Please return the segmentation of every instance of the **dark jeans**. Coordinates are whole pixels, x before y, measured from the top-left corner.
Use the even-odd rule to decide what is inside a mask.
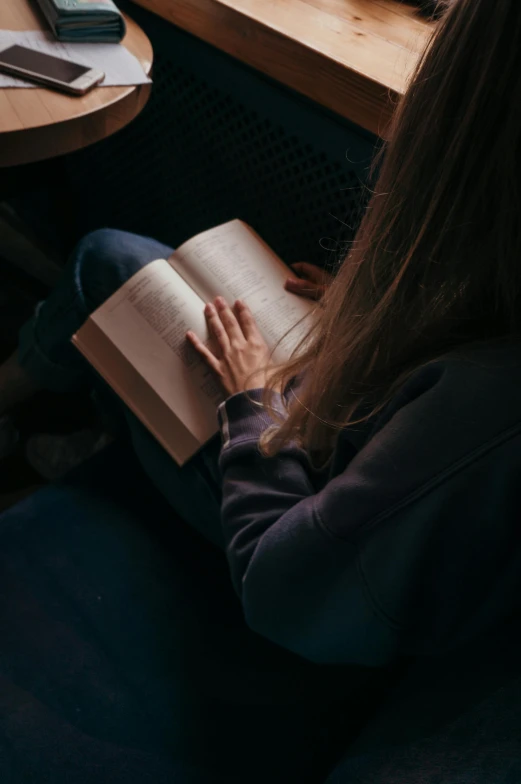
[[[32,319],[21,329],[19,356],[22,367],[41,388],[66,391],[85,383],[97,384],[101,398],[112,411],[117,407],[122,420],[126,421],[135,452],[146,472],[177,513],[209,540],[218,546],[222,546],[220,523],[220,480],[217,462],[220,444],[219,438],[214,439],[183,468],[179,468],[148,431],[129,410],[96,379],[91,369],[70,341],[72,336],[91,313],[142,267],[158,258],[168,258],[173,250],[154,240],[119,231],[106,229],[91,233],[80,242],[72,255],[60,282],[45,302],[40,303]]]
[[[118,766],[123,746],[148,746],[165,751],[164,735],[174,760],[192,765],[200,755],[215,770],[209,780],[223,782],[295,784],[321,781],[329,748],[347,742],[370,704],[376,678],[362,668],[316,666],[261,638],[245,625],[239,601],[233,590],[222,548],[220,521],[219,439],[214,440],[184,467],[180,469],[127,408],[97,378],[69,340],[89,314],[145,264],[170,255],[171,249],[154,241],[118,231],[103,230],[92,233],[79,243],[58,286],[21,331],[20,362],[39,386],[63,392],[84,384],[99,385],[104,402],[124,425],[140,464],[161,494],[151,492],[146,477],[128,466],[137,463],[123,441],[118,448],[124,457],[101,456],[104,466],[83,490],[77,479],[66,480],[65,489],[51,487],[4,515],[0,523],[0,573],[11,573],[0,609],[0,639],[10,639],[4,662],[0,643],[0,690],[13,689],[12,702],[6,709],[7,730],[0,725],[0,763],[5,732],[35,766],[50,704],[62,723],[51,732],[58,751],[48,751],[59,772],[49,782],[83,784],[89,779],[82,761],[74,773],[57,761],[58,752],[83,716],[86,735],[76,739],[82,755],[92,755],[93,781],[127,783],[147,780],[138,772],[150,764],[142,757],[127,756],[128,770],[118,768],[115,778],[110,773],[112,747],[104,750],[86,736],[113,733],[118,740]],[[39,716],[12,728],[20,699],[14,685],[25,678],[29,703]],[[192,782],[188,770],[178,776],[161,762],[161,775],[150,766],[150,781]],[[100,662],[108,660],[112,669],[105,683]],[[99,626],[99,608],[106,611],[103,627]],[[123,713],[114,716],[115,695]],[[47,781],[44,771],[31,782]],[[176,727],[168,722],[162,715],[175,717]],[[1,685],[3,670],[8,673],[8,683]],[[190,530],[195,528],[207,543]]]

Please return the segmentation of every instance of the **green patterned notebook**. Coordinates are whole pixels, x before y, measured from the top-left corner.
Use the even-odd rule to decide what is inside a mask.
[[[120,42],[125,34],[125,23],[121,13],[112,0],[37,0],[53,31],[56,38],[62,41],[77,42]]]

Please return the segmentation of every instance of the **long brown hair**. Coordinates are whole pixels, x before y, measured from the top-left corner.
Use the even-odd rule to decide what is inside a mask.
[[[466,343],[520,334],[521,330],[521,26],[521,0],[450,0],[396,111],[376,165],[382,166],[361,225],[338,275],[317,312],[304,347],[276,375],[270,387],[286,384],[297,375],[305,381],[289,399],[287,416],[266,432],[260,442],[264,454],[275,454],[287,441],[296,440],[311,454],[329,456],[339,429],[358,421],[361,409],[369,417],[383,408],[400,385],[420,366]]]

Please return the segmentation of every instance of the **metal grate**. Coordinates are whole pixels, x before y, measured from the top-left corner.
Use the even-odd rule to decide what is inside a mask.
[[[150,36],[155,49],[154,88],[150,103],[139,119],[115,137],[70,157],[69,169],[85,221],[82,230],[109,225],[150,235],[174,246],[209,227],[238,216],[251,224],[286,261],[306,259],[323,265],[332,259],[322,246],[332,247],[331,239],[350,240],[359,220],[364,201],[361,183],[365,178],[375,142],[295,95],[165,22],[132,6],[132,13]]]

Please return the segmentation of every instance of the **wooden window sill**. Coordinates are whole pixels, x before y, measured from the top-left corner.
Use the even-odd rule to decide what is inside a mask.
[[[402,93],[432,30],[432,24],[422,19],[414,7],[396,0],[134,0],[137,4],[301,93],[376,135],[383,135],[393,107]]]

